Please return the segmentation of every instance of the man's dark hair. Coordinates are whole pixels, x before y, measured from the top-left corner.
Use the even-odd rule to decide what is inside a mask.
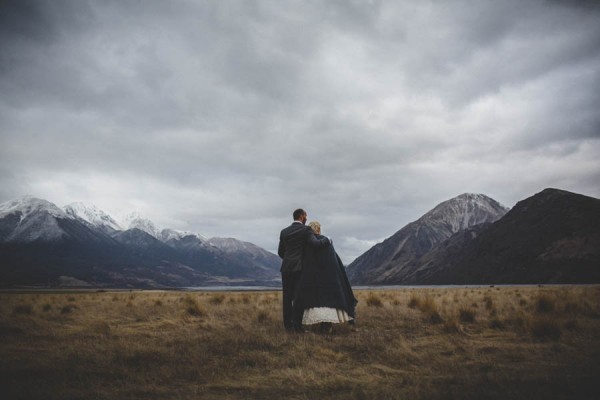
[[[293,213],[293,217],[295,221],[299,219],[302,215],[306,213],[303,209],[299,208],[300,209],[296,209]]]

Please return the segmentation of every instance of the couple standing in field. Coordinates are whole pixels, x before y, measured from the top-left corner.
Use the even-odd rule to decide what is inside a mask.
[[[304,332],[302,325],[309,325],[320,324],[321,330],[325,331],[331,329],[331,323],[354,322],[357,301],[353,294],[345,269],[339,257],[335,251],[331,240],[325,236],[321,235],[321,228],[318,222],[314,221],[306,225],[307,213],[302,209],[298,209],[293,212],[294,222],[281,231],[278,252],[282,260],[283,318],[284,326],[288,332]]]

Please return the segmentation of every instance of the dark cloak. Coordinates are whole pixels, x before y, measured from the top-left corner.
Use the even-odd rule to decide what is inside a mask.
[[[305,246],[303,256],[301,276],[294,299],[294,308],[303,309],[318,307],[326,307],[344,310],[354,319],[357,300],[354,295],[343,264],[332,245],[319,248]],[[317,239],[323,239],[323,235],[316,235]]]

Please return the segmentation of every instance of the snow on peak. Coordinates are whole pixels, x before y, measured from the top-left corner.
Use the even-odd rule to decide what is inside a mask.
[[[250,250],[252,246],[248,243],[232,238],[225,238],[213,237],[208,240],[208,243],[223,250],[227,251],[231,251]]]
[[[63,207],[67,215],[73,218],[79,218],[97,227],[107,227],[116,230],[122,230],[121,226],[109,215],[92,204],[89,206],[81,202],[75,202]]]
[[[172,240],[179,240],[191,236],[206,244],[208,243],[208,239],[198,233],[171,229],[162,229],[158,227],[149,219],[142,216],[138,212],[133,212],[127,215],[119,222],[105,212],[93,205],[87,205],[82,202],[75,202],[60,208],[51,202],[31,196],[26,196],[0,204],[0,218],[13,214],[18,218],[17,222],[20,227],[8,239],[31,240],[42,238],[51,239],[59,238],[67,234],[58,227],[56,218],[77,220],[91,225],[107,233],[137,228],[164,242]],[[21,231],[30,230],[32,224],[36,225],[39,232],[34,235],[28,232],[25,238]]]
[[[176,230],[167,228],[162,230],[159,237],[158,237],[161,241],[166,242],[170,240],[179,240],[183,238],[188,236],[192,236],[198,239],[202,242],[204,242],[208,240],[201,235],[193,232]]]
[[[40,212],[45,212],[55,217],[62,218],[69,218],[67,214],[64,211],[54,204],[48,201],[31,196],[25,196],[20,198],[0,204],[0,217],[10,214],[18,212],[21,214],[21,220],[23,220],[33,213]]]
[[[26,243],[38,241],[57,241],[69,235],[60,227],[58,220],[71,218],[66,213],[54,204],[45,200],[30,196],[26,196],[15,200],[9,201],[0,205],[0,219],[10,215],[18,216],[18,221],[12,220],[13,224],[11,232],[4,232],[8,235],[3,239],[7,242],[19,242]]]
[[[166,242],[170,240],[179,240],[188,236],[192,236],[198,239],[202,242],[207,242],[206,238],[199,234],[194,232],[177,230],[169,228],[162,229],[158,227],[149,219],[142,216],[136,212],[132,212],[124,217],[122,225],[128,229],[137,228],[149,234],[163,242]]]
[[[133,212],[125,216],[122,226],[126,227],[126,229],[132,229],[136,228],[145,232],[153,236],[159,240],[161,236],[161,231],[150,219],[143,217],[137,212]]]
[[[483,194],[464,193],[456,197],[441,203],[432,210],[423,216],[422,219],[444,224],[450,227],[452,232],[456,232],[481,223],[489,222],[493,222],[501,218],[509,210],[495,200]]]

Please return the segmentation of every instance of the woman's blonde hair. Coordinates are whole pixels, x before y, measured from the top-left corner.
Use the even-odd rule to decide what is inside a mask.
[[[321,226],[319,222],[317,221],[312,221],[308,224],[315,234],[320,234],[321,232]]]

